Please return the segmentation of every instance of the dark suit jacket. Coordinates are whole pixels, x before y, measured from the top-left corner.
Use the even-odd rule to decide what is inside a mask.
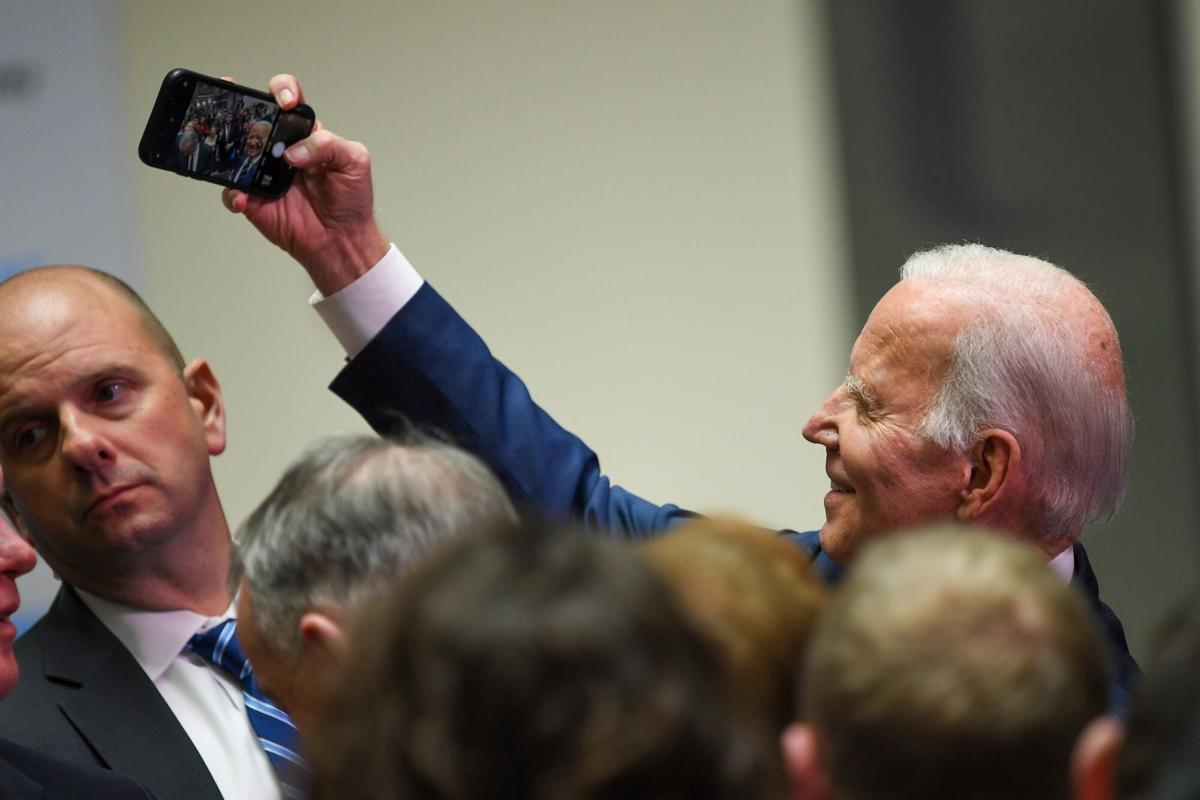
[[[209,174],[217,169],[217,150],[216,145],[210,145],[202,141],[198,144],[199,150],[196,173]]]
[[[135,783],[110,771],[74,765],[64,761],[46,756],[0,739],[0,798],[7,800],[147,800],[151,796]]]
[[[70,586],[63,585],[46,615],[15,643],[14,649],[20,666],[20,679],[14,692],[0,704],[0,735],[28,748],[84,766],[106,768],[139,782],[160,800],[190,799],[221,800],[221,795],[199,753],[149,678],[124,646],[90,611]]]
[[[257,160],[252,163],[247,164],[239,176],[238,171],[241,168],[242,164],[247,162],[249,158],[244,158],[239,162],[233,166],[228,177],[232,181],[236,181],[236,185],[242,187],[249,187],[262,163],[262,155]]]
[[[613,484],[601,473],[597,456],[586,444],[559,425],[533,401],[521,380],[493,357],[484,342],[427,282],[372,342],[348,364],[330,387],[358,410],[377,431],[387,433],[400,418],[444,430],[491,465],[517,503],[556,517],[581,516],[586,524],[612,529],[631,538],[647,538],[694,514],[673,505],[655,505]],[[1099,586],[1082,545],[1076,542],[1074,584],[1084,592],[1107,636],[1115,671],[1113,711],[1124,714],[1130,683],[1138,673],[1118,618],[1099,598]],[[843,568],[821,552],[816,532],[783,532],[814,559],[815,571],[828,582],[836,581]]]
[[[202,140],[197,142],[198,154],[196,170],[188,170],[188,164],[189,158],[176,148],[167,160],[167,167],[191,174],[207,174],[215,170],[217,166],[216,159],[216,146],[205,144]]]
[[[234,163],[238,137],[233,125],[226,126],[222,124],[218,129],[216,141],[216,158],[219,167],[223,169]]]

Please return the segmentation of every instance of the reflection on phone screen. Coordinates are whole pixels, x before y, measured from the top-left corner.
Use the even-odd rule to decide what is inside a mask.
[[[167,159],[166,167],[184,172],[225,181],[242,188],[259,187],[267,189],[277,182],[280,170],[286,168],[281,159],[282,148],[272,153],[274,142],[283,142],[285,147],[307,135],[311,121],[300,115],[281,111],[275,103],[203,81],[198,80],[175,139],[173,151]]]

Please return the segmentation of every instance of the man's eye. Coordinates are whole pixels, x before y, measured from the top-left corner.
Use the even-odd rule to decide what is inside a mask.
[[[113,381],[101,384],[97,389],[95,395],[97,401],[103,403],[110,403],[120,398],[125,392],[127,388],[123,383]]]
[[[20,450],[34,446],[43,439],[46,433],[46,428],[43,426],[30,426],[17,431],[13,438],[13,443],[16,449]]]

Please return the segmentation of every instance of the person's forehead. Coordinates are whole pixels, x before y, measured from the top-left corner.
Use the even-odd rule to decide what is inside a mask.
[[[0,325],[7,328],[22,327],[41,321],[51,325],[83,317],[89,313],[98,312],[113,318],[136,318],[137,314],[130,300],[100,277],[81,268],[71,267],[51,267],[16,276],[0,286]]]
[[[936,376],[942,372],[955,337],[970,316],[970,312],[954,293],[942,291],[935,285],[923,285],[908,281],[895,285],[875,306],[855,344],[851,360],[851,373],[861,380],[870,381],[882,372],[894,377],[898,374],[914,374]]]
[[[56,352],[91,350],[99,358],[98,351],[105,348],[130,349],[140,352],[154,349],[140,317],[129,300],[97,279],[75,280],[76,276],[68,275],[61,279],[33,280],[22,286],[0,287],[0,372],[12,374],[23,366],[51,358]]]

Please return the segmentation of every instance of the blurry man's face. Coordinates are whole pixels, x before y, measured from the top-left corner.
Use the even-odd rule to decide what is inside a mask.
[[[196,140],[188,136],[182,139],[178,148],[186,155],[190,155],[194,151],[196,144]]]
[[[16,528],[14,509],[6,496],[0,499],[0,699],[8,695],[16,685],[20,673],[12,648],[17,632],[10,619],[11,615],[17,611],[20,600],[15,580],[33,569],[36,563],[36,557],[33,548],[21,537]]]
[[[294,664],[290,664],[278,654],[278,647],[264,637],[256,622],[252,589],[244,579],[237,596],[238,627],[238,639],[247,658],[251,663],[259,689],[273,699],[279,707],[290,715],[302,737],[310,734],[321,703],[335,680],[329,661],[317,655],[309,648],[303,648]]]
[[[249,158],[256,158],[260,156],[265,146],[266,140],[269,135],[270,129],[270,125],[254,124],[249,127],[246,147]]]
[[[247,582],[243,580],[237,599],[238,625],[238,639],[248,660],[252,665],[256,681],[260,690],[274,699],[278,705],[295,718],[295,700],[292,696],[292,684],[288,667],[275,653],[274,649],[268,646],[258,630],[251,600],[251,590]]]
[[[202,361],[189,365],[182,376],[154,342],[129,302],[95,279],[69,278],[26,284],[0,295],[0,463],[6,484],[31,538],[49,564],[66,580],[88,589],[96,581],[117,576],[133,581],[151,569],[141,555],[174,552],[160,547],[174,537],[211,524],[211,516],[219,513],[208,458],[224,448],[223,422],[216,430],[205,398],[192,393],[205,368]]]
[[[826,448],[826,470],[832,485],[824,500],[826,519],[819,532],[822,549],[835,560],[846,562],[866,538],[896,528],[953,516],[972,469],[968,457],[947,452],[924,436],[920,428],[943,376],[953,340],[962,323],[962,316],[929,286],[903,281],[888,292],[875,308],[852,349],[849,376],[810,418],[804,428],[805,438]]]

